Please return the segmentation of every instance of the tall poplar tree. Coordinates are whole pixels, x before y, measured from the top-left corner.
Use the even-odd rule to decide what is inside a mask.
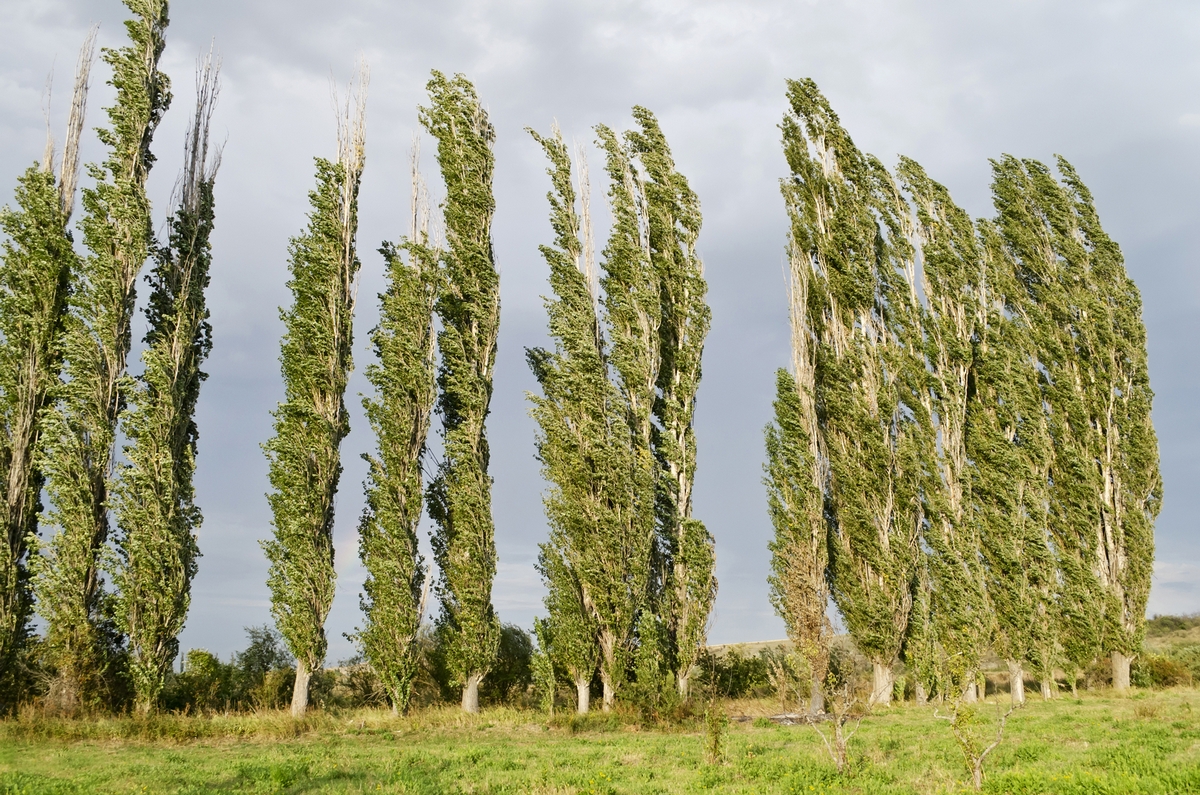
[[[1060,601],[1063,649],[1069,663],[1079,670],[1102,652],[1110,653],[1115,689],[1127,690],[1129,663],[1141,646],[1153,558],[1153,523],[1162,502],[1157,443],[1150,417],[1151,401],[1140,296],[1126,274],[1119,248],[1103,231],[1090,194],[1070,164],[1059,158],[1060,183],[1042,163],[1005,157],[996,163],[994,189],[1001,228],[1041,309],[1037,343],[1044,353],[1054,452],[1051,499],[1052,524],[1062,582]]]
[[[613,221],[601,264],[602,315],[609,342],[609,359],[628,431],[628,458],[621,472],[626,484],[615,536],[608,542],[621,551],[619,564],[610,571],[605,606],[597,611],[600,623],[601,669],[605,709],[611,709],[617,690],[624,681],[641,612],[649,606],[656,542],[657,463],[654,457],[654,407],[661,353],[660,336],[661,304],[659,279],[652,266],[644,185],[628,149],[611,129],[601,124],[596,129],[599,144],[604,151],[609,182],[609,205]]]
[[[701,358],[712,315],[706,301],[707,286],[695,245],[702,223],[698,198],[675,166],[665,137],[652,111],[636,105],[632,114],[641,129],[626,133],[627,146],[644,170],[646,233],[652,266],[658,277],[661,307],[659,327],[660,349],[654,414],[657,425],[653,438],[655,456],[659,465],[657,506],[661,568],[657,609],[665,624],[670,642],[668,665],[674,674],[680,695],[687,698],[690,678],[706,639],[709,619],[717,588],[713,538],[702,522],[692,517],[692,500],[696,466],[694,419],[696,396],[701,376]]]
[[[364,160],[364,126],[366,70],[364,65],[338,125],[338,161],[315,158],[317,186],[309,195],[311,209],[307,231],[289,242],[292,306],[280,313],[286,328],[280,358],[286,396],[275,411],[274,437],[264,445],[273,492],[268,496],[273,515],[274,537],[262,544],[270,565],[268,582],[275,620],[297,662],[291,710],[294,717],[302,716],[307,708],[310,677],[323,666],[327,645],[324,624],[332,604],[335,587],[332,534],[336,493],[341,472],[340,443],[350,429],[343,395],[352,365],[352,326],[359,261],[356,254],[357,200]]]
[[[119,465],[110,498],[119,529],[116,539],[118,560],[114,576],[117,624],[128,638],[131,655],[130,670],[139,712],[153,711],[178,650],[178,637],[186,619],[198,552],[195,533],[203,517],[194,502],[193,480],[198,433],[194,418],[201,385],[206,376],[200,369],[212,346],[205,296],[211,259],[209,240],[214,222],[213,186],[221,155],[209,156],[209,128],[218,90],[218,69],[210,54],[197,73],[197,108],[185,142],[184,170],[179,180],[180,204],[168,224],[169,244],[154,252],[157,262],[150,279],[152,289],[147,309],[148,330],[142,357],[145,367],[130,395],[122,427],[130,442],[124,449],[127,463]]]
[[[611,651],[617,633],[612,619],[625,613],[613,604],[628,596],[613,586],[631,566],[650,561],[628,561],[629,549],[619,541],[628,515],[627,472],[629,464],[629,433],[619,396],[608,378],[607,356],[597,309],[590,237],[589,184],[583,152],[580,158],[581,213],[577,212],[570,157],[557,127],[550,139],[531,132],[549,158],[552,190],[548,195],[556,245],[539,247],[550,268],[550,284],[555,298],[545,300],[555,350],[529,349],[526,356],[543,392],[541,396],[531,395],[532,415],[539,424],[538,456],[552,489],[543,501],[551,528],[550,540],[540,545],[538,567],[545,583],[551,658],[568,672],[577,690],[577,713],[587,713],[590,702],[590,684],[596,669],[601,645]]]
[[[926,519],[923,536],[928,552],[932,591],[932,620],[953,687],[969,701],[976,700],[976,680],[981,657],[992,634],[992,615],[988,602],[972,486],[972,472],[968,441],[970,426],[969,398],[976,365],[976,342],[983,309],[982,294],[985,287],[980,248],[971,217],[951,200],[948,190],[931,179],[915,161],[901,157],[898,173],[912,200],[915,227],[911,233],[921,253],[921,281],[926,302],[921,321],[928,373],[928,387],[921,390],[924,413],[932,423],[925,437],[925,458],[934,461],[924,491]]]
[[[821,435],[816,400],[816,331],[809,312],[810,298],[818,309],[822,301],[811,294],[821,286],[813,284],[815,271],[795,244],[789,246],[789,301],[793,371],[777,370],[773,422],[766,428],[766,480],[769,513],[774,530],[769,581],[772,604],[784,622],[790,640],[808,665],[810,676],[810,713],[822,713],[832,627],[827,614],[830,595],[827,574],[829,557],[826,500],[829,473],[827,459],[821,449]],[[786,195],[789,183],[783,182]]]
[[[395,714],[407,709],[418,661],[416,641],[427,593],[427,572],[418,548],[417,531],[424,509],[422,465],[436,393],[436,352],[433,314],[439,286],[438,251],[430,241],[428,200],[418,171],[418,151],[414,145],[412,160],[412,221],[410,234],[399,246],[386,242],[381,249],[386,263],[387,289],[380,296],[380,321],[371,334],[377,360],[365,371],[377,394],[363,400],[364,409],[376,436],[377,452],[368,456],[367,502],[359,527],[359,555],[367,571],[361,605],[367,624],[357,635],[363,651],[381,680]]]
[[[893,664],[899,655],[912,605],[912,585],[917,571],[918,541],[924,519],[921,493],[928,419],[921,420],[920,390],[925,375],[913,259],[897,204],[898,189],[879,161],[858,151],[812,80],[788,81],[789,112],[783,122],[784,151],[792,174],[784,192],[795,243],[812,272],[813,283],[821,285],[808,309],[820,320],[816,381],[822,433],[830,467],[829,495],[833,525],[829,536],[831,594],[857,644],[874,666],[872,702],[890,702]]]
[[[90,70],[94,59],[95,27],[80,50],[65,146],[57,181],[54,174],[54,143],[49,137],[42,162],[28,169],[19,179],[15,197],[18,210],[0,210],[0,228],[7,237],[0,262],[0,495],[3,501],[4,539],[0,547],[0,694],[0,711],[12,707],[18,694],[17,658],[28,636],[32,605],[27,561],[28,537],[36,534],[41,492],[46,478],[34,461],[42,430],[43,413],[50,403],[61,364],[58,343],[63,327],[70,277],[78,262],[68,225],[75,199],[80,139],[83,127]]]
[[[88,253],[71,282],[70,308],[62,338],[63,378],[55,391],[56,407],[45,417],[40,465],[53,506],[47,520],[58,529],[33,564],[38,611],[46,623],[47,654],[58,672],[51,694],[65,706],[96,703],[103,695],[103,681],[117,641],[110,597],[103,588],[100,557],[109,535],[108,497],[118,420],[126,400],[125,374],[135,302],[135,282],[152,246],[150,208],[144,185],[154,160],[149,148],[154,131],[170,102],[169,79],[157,69],[168,21],[167,0],[124,0],[134,17],[125,23],[130,42],[125,48],[103,50],[102,59],[114,69],[109,83],[116,89],[116,103],[107,109],[110,127],[97,131],[109,154],[103,165],[87,167],[96,184],[83,192],[82,230]]]
[[[1049,523],[1058,574],[1055,617],[1063,664],[1071,681],[1101,653],[1105,601],[1096,569],[1098,554],[1096,532],[1100,524],[1098,495],[1104,491],[1096,461],[1088,404],[1089,376],[1086,355],[1093,329],[1085,321],[1089,291],[1078,258],[1073,264],[1060,256],[1064,236],[1072,235],[1071,203],[1053,176],[1042,164],[1005,156],[993,163],[993,196],[997,214],[996,225],[1014,259],[1018,278],[1027,291],[1031,330],[1040,365],[1044,371],[1042,397],[1048,409],[1048,428],[1054,451],[1050,466]]]
[[[1042,684],[1043,697],[1048,697],[1053,676],[1056,636],[1053,618],[1057,574],[1048,534],[1048,503],[1050,442],[1026,291],[1017,279],[1016,268],[993,223],[980,221],[978,227],[983,259],[984,286],[973,377],[974,388],[968,409],[967,451],[972,463],[972,496],[979,527],[980,552],[986,574],[987,595],[995,620],[994,651],[1008,663],[1012,702],[1023,703],[1025,666],[1030,665]]]
[[[490,454],[485,427],[491,396],[500,314],[499,278],[491,238],[491,223],[495,205],[492,190],[494,129],[471,84],[462,74],[449,79],[436,70],[427,85],[431,105],[420,110],[422,124],[438,141],[437,157],[447,192],[443,210],[448,249],[442,255],[443,283],[435,308],[443,325],[437,337],[440,354],[438,410],[442,416],[444,451],[438,474],[428,488],[428,509],[438,527],[431,542],[441,575],[437,588],[442,607],[439,625],[447,644],[447,660],[454,679],[461,686],[463,711],[478,712],[478,686],[494,662],[501,631],[490,596],[497,566],[491,500]]]

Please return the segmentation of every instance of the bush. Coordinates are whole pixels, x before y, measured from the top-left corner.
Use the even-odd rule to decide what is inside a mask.
[[[532,667],[533,645],[529,634],[519,627],[511,624],[504,624],[501,628],[501,637],[496,659],[481,685],[480,696],[484,703],[494,704],[523,703],[532,682]]]
[[[699,657],[697,683],[703,690],[721,698],[768,697],[773,693],[768,658],[772,651],[763,649],[758,655],[745,655],[740,648],[735,647],[717,655],[705,649]]]
[[[1182,662],[1167,655],[1143,654],[1136,659],[1131,669],[1131,683],[1138,687],[1147,688],[1163,688],[1191,685],[1193,680],[1192,673]]]
[[[1156,615],[1146,623],[1146,634],[1151,637],[1158,637],[1170,634],[1174,632],[1185,631],[1200,626],[1200,613],[1178,616],[1168,615],[1164,616]]]

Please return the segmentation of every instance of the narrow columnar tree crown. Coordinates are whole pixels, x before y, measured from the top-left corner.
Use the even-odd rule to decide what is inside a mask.
[[[992,616],[988,603],[972,489],[972,472],[968,441],[970,430],[969,396],[974,375],[978,329],[981,322],[983,281],[981,252],[971,218],[954,203],[945,187],[933,181],[915,161],[901,157],[898,173],[911,199],[913,226],[911,236],[920,253],[922,286],[925,299],[918,342],[923,343],[927,377],[920,391],[923,417],[930,423],[924,438],[923,460],[931,462],[923,490],[925,519],[923,531],[931,590],[931,621],[952,688],[974,700],[976,674],[983,651],[992,634]]]
[[[116,103],[107,110],[110,127],[97,131],[109,154],[103,165],[87,167],[96,184],[83,192],[84,217],[81,226],[89,254],[81,260],[71,283],[70,307],[61,342],[63,378],[56,390],[56,406],[46,415],[40,464],[52,504],[47,520],[58,529],[34,564],[38,611],[46,623],[47,652],[58,672],[54,696],[67,704],[101,699],[104,676],[119,640],[112,622],[112,604],[102,585],[100,556],[109,534],[108,499],[118,419],[127,399],[126,368],[134,310],[136,279],[152,248],[152,227],[145,183],[154,158],[149,149],[153,134],[170,101],[169,79],[157,69],[168,21],[166,0],[125,0],[134,17],[125,24],[131,42],[124,48],[103,51],[102,59],[114,70],[109,82],[116,90]]]
[[[437,586],[442,608],[439,625],[447,644],[447,660],[456,682],[463,686],[463,710],[478,711],[478,686],[495,659],[501,630],[490,598],[497,565],[491,502],[490,454],[485,427],[490,403],[500,315],[499,278],[490,234],[495,205],[492,190],[494,129],[471,84],[462,74],[449,78],[436,71],[429,82],[430,105],[420,110],[422,124],[438,141],[437,157],[446,190],[443,214],[448,248],[442,254],[442,287],[435,306],[442,325],[437,341],[440,354],[438,409],[442,417],[443,460],[428,490],[428,509],[437,526],[431,545],[442,577]]]
[[[28,637],[32,603],[27,562],[28,536],[36,536],[41,492],[46,478],[34,460],[42,432],[43,414],[52,399],[52,388],[58,379],[61,363],[59,343],[65,316],[69,281],[78,261],[67,225],[73,209],[79,150],[96,29],[92,28],[80,52],[65,147],[58,178],[54,176],[54,144],[49,137],[43,162],[30,168],[19,179],[15,197],[17,210],[0,210],[0,228],[7,237],[0,264],[0,514],[4,522],[4,537],[0,547],[0,694],[0,711],[12,707],[18,698],[17,659]]]
[[[418,170],[418,150],[414,144],[412,160],[412,221],[410,235],[397,246],[386,242],[380,250],[386,262],[387,288],[380,298],[380,321],[370,335],[377,359],[365,372],[376,393],[362,402],[376,437],[377,453],[364,455],[369,467],[366,486],[367,503],[359,526],[359,552],[367,572],[361,604],[366,623],[357,635],[363,651],[380,678],[395,713],[407,709],[417,665],[417,636],[428,590],[427,571],[418,549],[417,531],[423,512],[422,462],[436,393],[433,313],[439,285],[438,252],[430,238],[428,201]]]
[[[112,506],[117,520],[116,615],[120,629],[129,638],[131,676],[140,712],[153,711],[178,650],[178,641],[190,604],[190,587],[199,554],[194,533],[202,520],[192,485],[198,436],[194,415],[204,373],[199,369],[212,347],[205,297],[211,257],[209,241],[214,221],[213,189],[220,153],[209,156],[208,139],[211,116],[217,95],[217,65],[210,55],[197,72],[197,108],[185,143],[185,166],[179,182],[180,204],[168,223],[169,243],[155,252],[157,263],[150,278],[152,289],[147,310],[148,329],[142,358],[145,368],[130,396],[122,427],[129,441],[112,490]]]
[[[332,534],[336,493],[341,472],[340,443],[350,429],[343,395],[352,365],[352,325],[359,261],[356,254],[357,202],[364,157],[363,127],[366,80],[365,65],[339,119],[339,156],[336,162],[316,157],[317,188],[309,194],[311,208],[307,230],[289,243],[292,305],[280,313],[285,326],[280,358],[286,396],[274,413],[274,437],[263,446],[269,459],[274,536],[263,544],[270,565],[268,582],[275,620],[296,659],[297,671],[292,703],[293,715],[302,715],[307,707],[309,677],[323,665],[327,647],[324,624],[331,607],[335,588]]]
[[[675,167],[667,141],[654,115],[644,107],[635,107],[632,114],[641,129],[626,133],[628,147],[644,171],[645,227],[651,265],[658,278],[660,298],[659,363],[653,414],[657,424],[653,438],[655,456],[659,466],[657,510],[661,569],[657,576],[657,608],[669,636],[668,665],[674,673],[680,695],[687,697],[690,677],[706,640],[709,618],[717,589],[713,538],[702,522],[692,517],[693,490],[696,471],[695,406],[701,375],[701,358],[712,315],[706,301],[707,286],[695,247],[701,224],[699,199]]]
[[[812,273],[809,309],[817,338],[816,396],[829,468],[831,593],[858,645],[875,665],[873,700],[888,701],[891,695],[891,665],[899,654],[912,604],[912,585],[917,569],[919,532],[922,522],[921,486],[928,421],[919,398],[925,375],[913,260],[895,184],[883,166],[855,146],[812,81],[790,81],[788,95],[791,108],[783,123],[784,147],[792,175],[785,188],[794,244]]]

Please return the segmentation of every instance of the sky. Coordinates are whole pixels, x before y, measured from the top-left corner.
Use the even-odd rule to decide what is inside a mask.
[[[593,126],[629,129],[633,104],[656,112],[681,170],[701,199],[705,223],[698,243],[709,283],[712,320],[697,408],[698,469],[694,512],[715,536],[719,590],[708,640],[716,644],[784,637],[767,597],[770,527],[762,482],[763,428],[770,421],[775,369],[790,362],[783,270],[786,223],[778,182],[787,173],[779,142],[786,79],[814,78],[859,146],[893,167],[901,154],[915,158],[975,217],[991,216],[989,159],[1005,153],[1051,162],[1056,153],[1069,158],[1093,192],[1104,226],[1123,248],[1129,273],[1142,291],[1165,489],[1149,614],[1200,612],[1200,414],[1192,409],[1200,392],[1200,234],[1200,6],[1192,2],[1008,0],[977,3],[900,0],[684,0],[557,2],[553,0],[339,0],[207,0],[174,5],[161,67],[173,80],[175,101],[156,134],[149,190],[160,230],[182,159],[197,57],[214,44],[224,63],[213,137],[226,146],[217,184],[210,305],[215,339],[197,415],[201,435],[196,479],[201,557],[182,645],[227,655],[247,644],[242,627],[270,622],[265,560],[258,542],[271,534],[263,444],[283,391],[277,358],[287,291],[287,240],[305,227],[315,156],[336,156],[332,85],[344,91],[360,56],[370,65],[370,81],[358,244],[362,261],[351,407],[335,530],[337,594],[327,625],[331,662],[356,654],[346,635],[360,625],[356,527],[363,505],[364,454],[374,442],[359,405],[384,271],[376,248],[408,231],[409,156],[431,68],[472,79],[497,128],[493,240],[501,276],[502,318],[489,432],[499,569],[492,597],[502,620],[527,627],[542,610],[536,546],[547,536],[527,393],[537,387],[524,361],[525,347],[546,344],[547,269],[536,247],[550,241],[544,158],[525,128],[547,132],[556,119],[568,138],[591,146],[594,207],[604,207]],[[90,24],[99,23],[100,46],[122,46],[126,11],[117,0],[0,0],[0,204],[10,202],[16,176],[43,153],[47,119],[61,142],[76,54]],[[87,125],[98,127],[113,96],[105,64],[96,63]],[[424,137],[423,169],[436,199],[439,185],[432,141]],[[99,162],[104,152],[89,134],[83,159]]]

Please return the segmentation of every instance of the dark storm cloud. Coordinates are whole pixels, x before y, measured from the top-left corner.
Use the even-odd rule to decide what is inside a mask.
[[[724,643],[783,635],[765,596],[769,532],[761,481],[762,427],[769,420],[774,368],[789,361],[781,265],[786,224],[777,187],[784,167],[777,140],[785,77],[814,77],[860,145],[892,164],[900,152],[916,158],[975,215],[990,214],[988,158],[1005,152],[1047,160],[1057,151],[1073,161],[1094,191],[1105,224],[1124,248],[1130,272],[1143,291],[1167,497],[1158,528],[1159,561],[1151,611],[1197,611],[1200,550],[1192,518],[1200,512],[1200,423],[1191,407],[1200,386],[1200,355],[1192,344],[1200,318],[1194,221],[1200,208],[1200,58],[1196,56],[1200,11],[1184,2],[743,2],[345,2],[176,2],[163,64],[174,80],[176,102],[155,140],[159,160],[150,184],[161,219],[180,158],[194,58],[214,37],[225,63],[216,130],[229,141],[217,187],[218,213],[211,296],[216,343],[200,405],[199,501],[205,512],[200,569],[184,644],[226,653],[242,644],[239,627],[268,620],[265,563],[257,543],[270,533],[265,463],[258,445],[270,435],[270,412],[282,393],[277,366],[278,306],[286,302],[286,244],[303,227],[314,156],[334,153],[329,77],[344,85],[359,54],[371,64],[366,173],[361,200],[360,251],[364,262],[358,319],[358,393],[381,279],[377,242],[401,235],[407,210],[407,155],[429,68],[465,72],[474,80],[498,127],[495,240],[502,275],[503,315],[491,429],[500,566],[495,596],[502,618],[526,625],[539,609],[541,588],[532,564],[545,531],[525,391],[535,386],[523,362],[523,347],[544,343],[545,270],[535,247],[547,239],[544,162],[522,128],[548,129],[555,117],[569,136],[590,142],[594,123],[625,127],[631,104],[645,104],[659,115],[680,166],[704,202],[705,224],[700,243],[710,281],[713,316],[698,416],[699,468],[695,510],[717,536],[720,588],[711,640]],[[119,44],[124,9],[114,0],[0,0],[0,192],[43,149],[42,88],[52,64],[58,71],[53,121],[59,127],[75,50],[90,22],[102,22],[101,44]],[[372,443],[360,412],[342,449],[345,464],[336,525],[339,590],[329,625],[332,660],[350,655],[360,579],[354,532],[362,503],[360,454]],[[96,125],[111,91],[98,84],[89,119]],[[436,186],[432,147],[426,146],[424,169]]]

